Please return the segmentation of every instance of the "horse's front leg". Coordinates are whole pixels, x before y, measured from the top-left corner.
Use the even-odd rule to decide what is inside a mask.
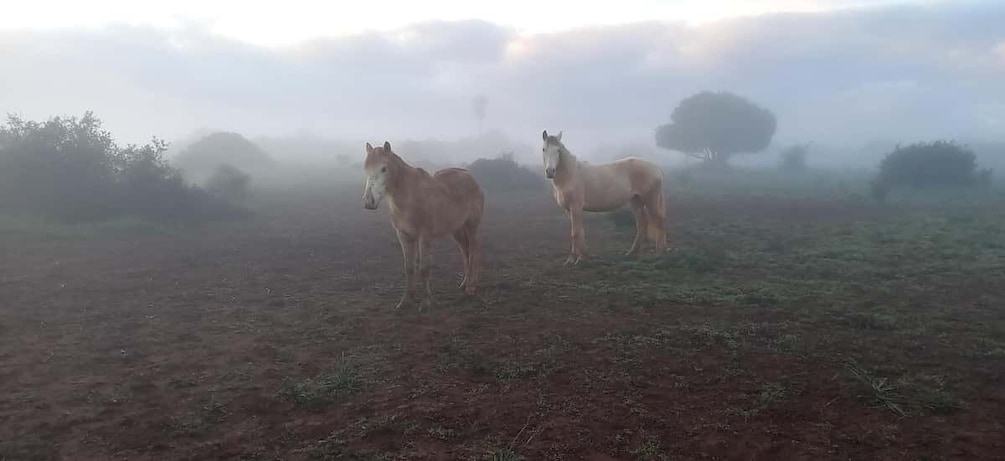
[[[571,253],[564,265],[578,265],[585,256],[586,249],[585,238],[585,229],[583,223],[583,212],[582,207],[570,207],[569,212],[571,231]]]
[[[415,300],[415,274],[417,255],[417,244],[416,239],[400,231],[397,233],[403,254],[403,265],[405,277],[405,282],[402,297],[395,308],[399,309],[404,306],[413,304]]]

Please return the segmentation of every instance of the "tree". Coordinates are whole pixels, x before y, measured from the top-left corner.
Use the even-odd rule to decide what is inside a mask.
[[[686,155],[717,165],[725,165],[733,154],[759,152],[767,148],[776,130],[777,122],[773,113],[733,93],[703,91],[681,101],[671,114],[671,123],[659,126],[656,130],[655,137],[657,146],[667,149],[680,151]]]
[[[102,122],[89,111],[81,117],[53,117],[43,122],[27,121],[15,116],[9,116],[6,123],[0,126],[0,213],[28,214],[66,221],[91,221],[126,215],[173,221],[229,213],[233,209],[206,196],[203,190],[185,184],[179,171],[170,166],[163,156],[168,144],[157,138],[144,145],[118,145],[110,133],[102,128]]]
[[[238,133],[226,132],[215,132],[193,143],[180,152],[174,160],[174,164],[198,181],[209,176],[222,165],[227,164],[246,171],[271,165],[276,162],[260,147]]]
[[[486,116],[488,100],[484,95],[477,95],[472,101],[474,114],[478,122],[478,130],[480,134],[482,130],[482,124]]]

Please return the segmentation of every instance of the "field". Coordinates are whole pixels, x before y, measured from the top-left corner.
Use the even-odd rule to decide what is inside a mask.
[[[676,194],[669,196],[671,254],[625,258],[633,231],[600,214],[587,221],[587,240],[592,257],[582,267],[563,268],[569,244],[567,222],[546,190],[489,198],[483,232],[485,271],[480,293],[468,299],[456,287],[460,261],[452,241],[435,244],[432,274],[436,305],[428,311],[394,311],[402,283],[401,254],[383,209],[372,213],[361,208],[358,183],[323,190],[305,188],[263,197],[258,214],[248,220],[214,224],[195,230],[126,224],[38,232],[37,228],[6,226],[0,236],[0,460],[85,459],[589,459],[992,459],[1005,453],[1005,207],[1000,202],[948,207],[874,205],[861,200],[772,196]]]

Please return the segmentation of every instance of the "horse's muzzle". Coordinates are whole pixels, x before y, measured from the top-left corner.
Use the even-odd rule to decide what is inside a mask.
[[[376,210],[377,208],[377,204],[375,200],[371,199],[364,199],[363,202],[364,208],[368,210]]]
[[[546,177],[549,179],[553,179],[555,174],[555,169],[553,168],[548,168],[550,169],[546,169]]]

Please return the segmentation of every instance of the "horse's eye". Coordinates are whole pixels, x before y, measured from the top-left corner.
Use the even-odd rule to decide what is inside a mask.
[[[381,172],[385,172],[387,171],[387,167],[386,166],[381,168]]]

